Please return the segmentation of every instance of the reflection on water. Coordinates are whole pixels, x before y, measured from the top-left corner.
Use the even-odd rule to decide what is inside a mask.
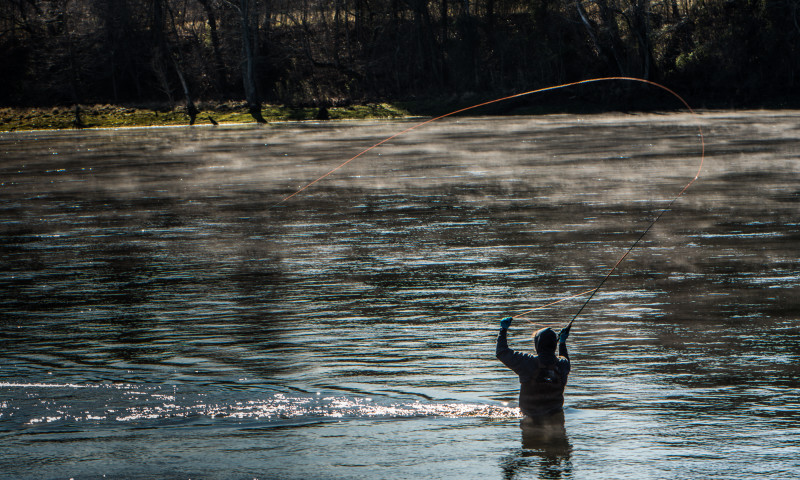
[[[520,423],[522,448],[513,455],[506,458],[502,464],[505,479],[519,478],[529,473],[540,479],[573,479],[571,459],[572,447],[566,431],[564,412],[552,416],[536,418],[523,417]]]
[[[593,288],[657,213],[697,171],[699,144],[694,118],[681,114],[462,118],[433,123],[381,146],[288,202],[272,209],[277,201],[367,147],[408,126],[405,122],[278,124],[266,128],[232,127],[0,134],[0,438],[13,454],[0,457],[0,471],[15,477],[32,476],[19,465],[40,465],[36,477],[64,475],[126,477],[193,476],[307,478],[411,477],[462,478],[465,468],[477,478],[625,478],[791,478],[798,474],[798,336],[800,164],[795,151],[796,115],[792,112],[704,113],[708,158],[700,179],[633,251],[577,320],[569,344],[574,366],[566,396],[565,443],[522,437],[516,422],[517,379],[493,357],[498,318]],[[530,349],[529,332],[541,325],[559,327],[576,313],[581,297],[553,306],[511,328],[515,348]],[[208,465],[223,465],[226,471],[208,475]],[[142,449],[154,462],[141,465]]]

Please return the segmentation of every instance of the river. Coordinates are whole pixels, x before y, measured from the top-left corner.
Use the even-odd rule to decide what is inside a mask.
[[[280,201],[364,149],[421,121],[406,120],[14,133],[0,133],[0,478],[512,479],[570,479],[797,478],[800,474],[800,259],[800,186],[799,113],[790,111],[727,112],[447,118],[410,131],[366,153],[289,200]],[[493,357],[500,318],[536,308],[510,326],[510,347],[530,352],[532,331],[548,325],[558,330],[578,312],[586,295],[539,308],[596,287],[623,254],[696,173],[702,156],[698,125],[705,136],[705,158],[699,178],[654,225],[577,317],[568,342],[572,364],[563,423],[522,436],[516,404],[518,378]]]

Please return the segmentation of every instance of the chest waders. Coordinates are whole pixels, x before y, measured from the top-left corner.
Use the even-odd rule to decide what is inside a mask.
[[[560,412],[563,408],[565,383],[556,363],[544,365],[540,363],[539,367],[527,381],[521,382],[519,405],[523,414],[530,416],[539,416]]]

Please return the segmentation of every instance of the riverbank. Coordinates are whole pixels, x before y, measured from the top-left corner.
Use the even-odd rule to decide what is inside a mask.
[[[84,128],[109,128],[189,125],[190,119],[184,106],[169,107],[158,106],[89,105],[91,106],[79,106],[77,116],[75,106],[59,106],[47,108],[0,108],[0,132],[40,130],[54,130]],[[325,108],[310,107],[266,106],[262,109],[262,115],[267,122],[337,119],[397,118],[410,115],[408,110],[400,106],[387,103],[368,104]],[[234,102],[197,105],[200,111],[196,117],[194,125],[255,123],[254,119],[247,111],[246,104]]]
[[[365,103],[324,108],[305,106],[265,105],[260,111],[267,122],[329,120],[386,119],[424,116],[433,117],[469,109],[469,114],[496,116],[565,113],[579,114],[685,111],[684,103],[663,91],[658,95],[644,95],[645,90],[630,95],[610,93],[605,97],[590,85],[588,90],[581,92],[557,92],[532,101],[527,97],[501,99],[503,94],[485,95],[451,95],[444,98],[425,98],[403,101]],[[178,126],[191,124],[185,105],[170,106],[163,104],[118,105],[79,105],[77,116],[75,106],[31,107],[0,107],[0,132],[104,128]],[[244,102],[198,102],[194,125],[233,124],[255,123]],[[695,111],[723,110],[795,110],[800,108],[800,98],[781,97],[768,102],[728,102],[710,99],[687,101]]]

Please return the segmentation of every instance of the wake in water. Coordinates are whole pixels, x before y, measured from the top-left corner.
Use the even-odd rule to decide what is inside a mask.
[[[516,418],[520,415],[519,408],[484,404],[423,402],[321,394],[299,396],[276,393],[264,397],[240,401],[231,398],[231,392],[201,393],[197,392],[183,393],[160,386],[144,386],[131,384],[0,383],[1,388],[9,400],[0,403],[0,425],[9,424],[25,428],[41,425],[58,426],[89,422],[95,424],[146,423],[156,425],[177,423],[203,423],[220,420],[254,421],[275,424],[324,421],[334,419],[383,419],[413,417],[448,417]]]

